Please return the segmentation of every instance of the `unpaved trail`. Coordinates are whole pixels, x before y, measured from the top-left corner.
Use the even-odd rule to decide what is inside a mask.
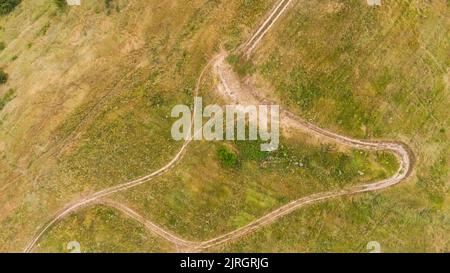
[[[256,47],[262,39],[272,27],[284,13],[292,2],[292,0],[280,0],[275,6],[269,13],[268,17],[255,32],[251,38],[238,49],[242,51],[243,55],[249,58],[251,54]]]
[[[305,205],[333,198],[380,190],[398,184],[408,177],[412,169],[412,154],[407,146],[401,142],[369,141],[359,140],[334,133],[318,127],[296,116],[287,110],[283,110],[281,124],[283,126],[305,131],[350,147],[369,150],[387,150],[393,152],[400,161],[400,167],[394,176],[378,182],[350,187],[344,189],[313,194],[291,202],[240,228],[212,239],[201,242],[194,242],[186,240],[158,226],[124,205],[111,201],[105,201],[104,198],[110,195],[145,183],[167,172],[181,160],[192,139],[186,140],[180,150],[171,161],[160,169],[146,176],[100,191],[67,206],[59,212],[46,224],[39,230],[26,247],[24,252],[31,252],[40,239],[53,225],[66,216],[83,207],[100,203],[117,209],[133,219],[143,224],[146,228],[175,245],[183,251],[199,251],[237,239],[275,221],[280,218]],[[237,77],[225,61],[227,54],[223,52],[210,60],[201,73],[197,82],[194,95],[197,96],[204,77],[209,68],[213,66],[215,74],[220,80],[220,84],[217,90],[225,97],[237,103],[252,103],[263,102],[267,104],[267,100],[248,89],[242,88]],[[280,0],[270,12],[266,19],[248,41],[239,49],[243,55],[249,57],[260,41],[287,9],[293,0]]]
[[[177,235],[174,234],[160,227],[156,224],[146,219],[130,208],[118,202],[111,200],[100,200],[92,205],[99,204],[114,208],[120,211],[129,217],[139,222],[145,226],[148,230],[164,239],[173,244],[179,249],[193,249],[197,248],[199,244],[196,242],[186,240]]]

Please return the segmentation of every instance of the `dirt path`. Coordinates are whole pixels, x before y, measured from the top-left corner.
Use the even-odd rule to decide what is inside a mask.
[[[191,242],[163,229],[124,205],[111,201],[104,201],[104,198],[110,195],[145,183],[167,172],[181,160],[191,140],[190,138],[184,143],[180,150],[170,162],[160,169],[146,176],[97,192],[90,196],[69,205],[56,214],[54,218],[41,228],[25,248],[24,252],[31,252],[42,236],[57,222],[74,211],[86,206],[101,203],[115,208],[144,225],[151,231],[175,245],[182,251],[199,251],[237,239],[255,230],[267,225],[305,205],[333,198],[380,190],[402,182],[410,173],[412,168],[412,155],[405,144],[396,142],[369,141],[357,140],[322,129],[297,117],[291,112],[284,110],[282,114],[281,126],[303,130],[342,144],[359,149],[380,150],[388,150],[393,152],[400,161],[400,168],[393,177],[374,183],[350,187],[345,189],[314,194],[291,202],[275,210],[243,227],[228,233],[203,242]],[[256,103],[268,101],[249,90],[244,88],[239,84],[239,79],[225,62],[227,54],[222,53],[210,60],[203,70],[197,82],[194,95],[197,96],[204,77],[209,68],[213,66],[213,70],[221,83],[217,89],[223,96],[236,102]],[[266,19],[249,40],[240,49],[243,55],[248,57],[264,36],[287,9],[292,0],[280,0],[271,11]]]
[[[189,241],[182,238],[160,227],[156,224],[146,219],[130,208],[118,202],[111,200],[100,200],[92,205],[99,204],[114,208],[122,212],[122,213],[144,225],[148,230],[164,239],[173,244],[179,249],[194,249],[200,245],[196,242]]]
[[[261,25],[255,32],[251,38],[239,48],[243,53],[243,55],[249,58],[251,54],[257,45],[261,40],[284,13],[292,2],[292,0],[280,0],[275,6],[269,13],[266,19]]]

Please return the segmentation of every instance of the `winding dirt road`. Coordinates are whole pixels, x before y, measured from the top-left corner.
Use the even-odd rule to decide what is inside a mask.
[[[400,161],[400,166],[394,176],[378,182],[350,187],[338,190],[313,194],[291,202],[238,229],[212,239],[202,242],[194,242],[186,240],[160,227],[151,221],[147,220],[136,212],[122,204],[109,200],[104,200],[106,196],[140,185],[166,173],[181,160],[192,139],[186,140],[179,151],[172,160],[160,169],[146,176],[100,191],[67,206],[60,211],[40,229],[25,248],[23,252],[31,252],[41,238],[53,225],[66,216],[83,207],[91,205],[100,204],[112,207],[144,225],[147,229],[175,245],[179,251],[199,251],[237,239],[258,229],[269,224],[303,206],[317,202],[339,197],[381,190],[397,184],[406,179],[411,172],[413,156],[406,144],[398,142],[380,141],[367,141],[354,139],[322,129],[296,116],[287,110],[283,110],[281,114],[281,126],[304,131],[349,147],[368,150],[385,150],[393,152]],[[194,95],[197,96],[204,77],[212,66],[215,74],[220,81],[220,85],[217,89],[224,97],[237,103],[262,102],[267,104],[267,100],[261,97],[250,89],[243,87],[239,84],[239,79],[225,61],[227,54],[223,52],[210,60],[201,73],[197,82]],[[279,18],[283,15],[293,0],[281,0],[275,6],[261,25],[247,42],[239,48],[243,55],[249,57],[258,44]]]

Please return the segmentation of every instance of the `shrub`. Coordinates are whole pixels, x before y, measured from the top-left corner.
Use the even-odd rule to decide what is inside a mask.
[[[222,165],[226,167],[233,168],[235,168],[239,166],[239,162],[238,158],[235,154],[231,152],[225,147],[220,147],[217,152],[217,154]]]
[[[14,10],[16,6],[18,6],[21,2],[21,0],[0,0],[0,15],[4,15],[8,14]]]
[[[0,70],[0,85],[5,84],[7,82],[8,78],[8,74],[2,70]]]
[[[112,2],[114,1],[110,0],[104,0],[105,5],[106,9],[110,9],[112,6]]]
[[[56,6],[60,9],[64,9],[67,5],[67,1],[65,0],[53,0]]]

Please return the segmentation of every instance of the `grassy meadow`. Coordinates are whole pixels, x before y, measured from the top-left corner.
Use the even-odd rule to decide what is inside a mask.
[[[0,53],[0,68],[9,73],[8,82],[0,87],[0,235],[0,251],[21,251],[39,228],[66,204],[97,191],[153,172],[172,159],[182,144],[171,139],[171,108],[177,104],[191,104],[196,81],[204,65],[222,48],[232,50],[248,37],[275,1],[251,0],[141,1],[88,1],[79,7],[58,8],[51,0],[24,0],[12,13],[0,17],[0,41],[6,46]],[[450,30],[448,1],[416,1],[382,0],[382,7],[369,7],[365,1],[328,1],[293,1],[293,6],[265,38],[248,61],[235,54],[228,59],[242,78],[267,87],[267,96],[299,115],[325,128],[358,138],[400,140],[410,145],[416,157],[415,172],[404,184],[380,192],[333,200],[305,207],[239,240],[209,251],[279,251],[283,252],[310,251],[365,252],[368,241],[379,241],[383,251],[449,251],[449,172]],[[184,157],[170,172],[148,183],[110,197],[131,207],[150,220],[187,239],[204,240],[238,228],[288,202],[309,194],[382,179],[394,173],[399,165],[392,154],[349,149],[302,133],[281,137],[281,149],[272,153],[259,152],[259,142],[195,142],[188,148]],[[44,235],[36,251],[67,252],[67,242],[78,241],[87,252],[176,252],[171,245],[149,233],[139,224],[103,205],[83,209],[59,222]],[[201,91],[206,103],[219,102],[213,94],[214,80],[209,73]]]
[[[450,248],[449,196],[450,144],[449,78],[450,50],[450,22],[448,1],[383,1],[380,7],[368,7],[364,1],[299,1],[260,47],[250,61],[240,60],[234,62],[236,69],[243,75],[251,76],[273,87],[273,93],[269,94],[300,115],[325,128],[360,138],[393,139],[402,140],[411,147],[416,157],[415,170],[412,177],[403,184],[381,192],[330,201],[299,210],[281,221],[251,235],[247,238],[219,249],[222,251],[286,251],[319,252],[323,251],[342,252],[348,251],[367,252],[366,246],[369,241],[378,241],[385,252],[448,252]]]

